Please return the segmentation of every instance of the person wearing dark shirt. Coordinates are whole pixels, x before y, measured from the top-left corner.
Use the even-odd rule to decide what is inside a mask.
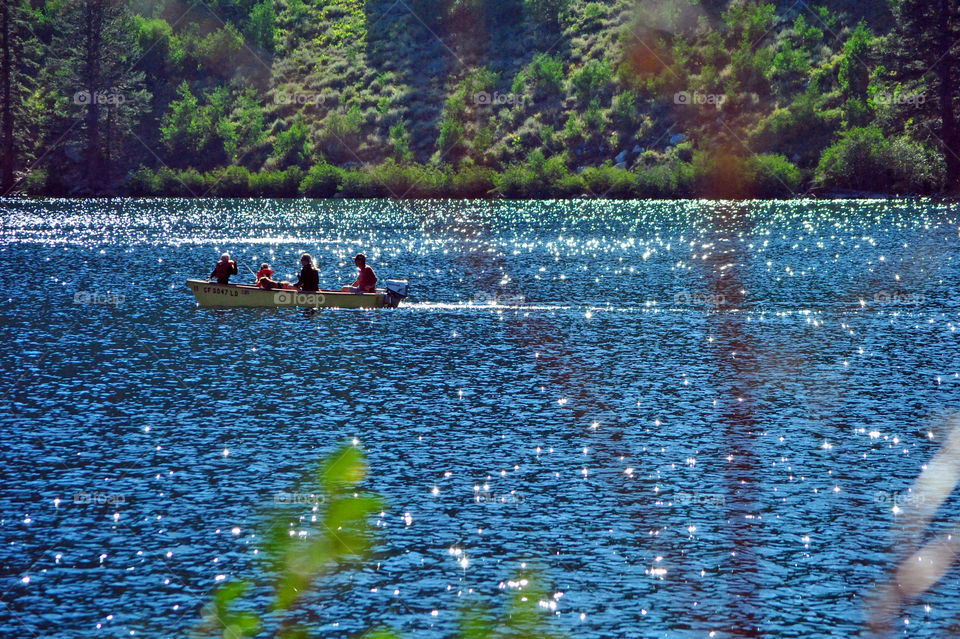
[[[354,259],[355,264],[359,270],[359,274],[353,285],[343,287],[343,291],[357,293],[376,293],[376,288],[377,278],[372,267],[366,264],[366,258],[364,254],[358,254]]]
[[[302,268],[295,286],[300,290],[313,292],[319,290],[319,272],[314,263],[312,257],[306,253],[301,256],[301,262]]]
[[[230,276],[238,274],[238,268],[236,262],[230,258],[229,253],[224,253],[215,267],[208,279],[212,279],[216,278],[218,284],[228,284]]]

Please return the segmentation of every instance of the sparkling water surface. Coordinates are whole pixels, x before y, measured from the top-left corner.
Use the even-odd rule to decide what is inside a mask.
[[[450,636],[465,602],[503,606],[523,565],[537,566],[554,603],[541,607],[557,629],[575,637],[852,636],[864,627],[864,600],[901,557],[892,543],[914,480],[943,443],[943,420],[960,405],[958,207],[929,201],[657,202],[476,202],[128,200],[0,200],[0,452],[0,633],[12,636],[186,636],[218,583],[241,578],[270,585],[262,549],[266,523],[278,508],[309,520],[311,504],[281,504],[333,449],[355,439],[371,466],[365,487],[386,499],[374,552],[364,567],[321,581],[300,612],[318,637],[347,636],[381,624],[420,638]],[[316,256],[323,286],[339,287],[355,278],[352,255],[363,250],[381,278],[409,278],[413,297],[396,310],[199,309],[183,281],[207,276],[223,250],[238,258],[243,282],[264,260],[290,279],[304,250]],[[960,569],[954,568],[898,616],[897,634],[941,638],[958,627]],[[931,531],[948,530],[960,516],[956,498],[938,510]]]

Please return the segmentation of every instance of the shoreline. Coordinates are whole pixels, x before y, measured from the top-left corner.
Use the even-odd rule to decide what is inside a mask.
[[[250,195],[244,196],[163,194],[159,195],[121,194],[67,195],[39,194],[32,195],[16,194],[0,196],[0,203],[7,201],[39,201],[58,200],[91,201],[130,200],[140,201],[165,200],[267,200],[314,201],[380,200],[397,202],[410,201],[434,201],[439,202],[462,201],[504,202],[535,201],[542,202],[573,201],[672,202],[702,200],[725,202],[793,202],[811,200],[829,201],[844,200],[856,201],[887,200],[891,201],[904,200],[927,200],[941,202],[960,201],[960,195],[948,194],[897,194],[839,191],[816,194],[810,193],[789,197],[722,197],[703,195],[690,195],[670,197],[600,197],[583,195],[552,197],[548,196],[522,197],[491,196],[485,197],[451,196],[399,197],[372,195],[345,196],[337,195],[326,197],[296,195],[291,196]]]

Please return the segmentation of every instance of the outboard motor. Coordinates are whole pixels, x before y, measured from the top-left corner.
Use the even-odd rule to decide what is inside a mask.
[[[398,306],[401,300],[407,297],[408,293],[408,282],[405,280],[387,280],[385,284],[385,293],[389,306],[394,307]]]

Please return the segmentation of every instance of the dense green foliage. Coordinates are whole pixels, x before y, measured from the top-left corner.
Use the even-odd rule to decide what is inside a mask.
[[[735,0],[686,0],[674,3],[562,0],[413,0],[409,3],[369,0],[224,0],[187,6],[177,0],[10,0],[3,13],[2,127],[4,192],[68,195],[105,194],[254,196],[517,197],[777,197],[836,190],[918,193],[954,192],[960,183],[960,138],[954,125],[960,45],[960,17],[936,4],[907,0],[833,1],[816,4]]]

